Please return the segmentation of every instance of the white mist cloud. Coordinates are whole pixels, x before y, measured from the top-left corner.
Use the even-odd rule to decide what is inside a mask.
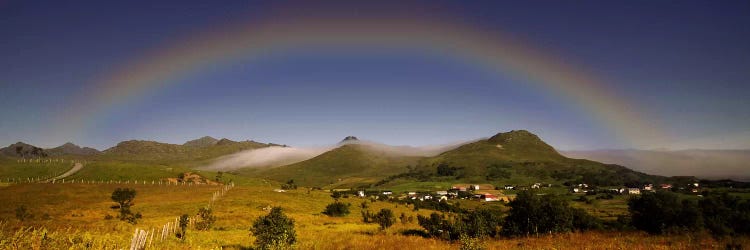
[[[459,142],[440,145],[432,145],[415,147],[411,146],[392,146],[380,143],[369,141],[358,140],[356,141],[346,141],[337,145],[314,147],[305,147],[301,148],[291,147],[283,147],[275,146],[257,149],[248,150],[221,157],[203,168],[211,170],[233,170],[241,168],[261,168],[282,166],[299,162],[312,158],[340,146],[350,144],[356,144],[364,146],[364,148],[375,151],[397,156],[434,156],[446,151],[456,148],[469,142]]]
[[[231,170],[248,167],[273,167],[291,164],[309,159],[321,154],[331,149],[333,147],[315,147],[303,148],[287,147],[273,146],[263,148],[248,150],[225,156],[219,158],[209,165],[204,167],[205,169],[216,170]]]

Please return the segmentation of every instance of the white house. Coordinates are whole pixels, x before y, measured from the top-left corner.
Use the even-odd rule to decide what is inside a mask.
[[[641,193],[640,190],[641,189],[635,188],[628,188],[628,194],[632,194],[637,195]]]

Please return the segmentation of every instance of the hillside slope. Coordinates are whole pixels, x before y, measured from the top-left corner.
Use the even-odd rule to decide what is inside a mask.
[[[254,175],[279,181],[285,181],[292,179],[299,184],[307,186],[348,187],[366,184],[374,183],[387,176],[408,171],[407,166],[415,164],[421,157],[395,155],[363,144],[346,144],[310,159],[290,165],[260,170],[255,170]]]
[[[518,130],[498,134],[488,139],[467,144],[433,157],[422,160],[414,174],[422,179],[449,181],[487,182],[525,184],[536,182],[576,182],[600,185],[635,185],[639,183],[654,182],[662,178],[634,171],[619,165],[605,164],[594,161],[568,158],[558,153],[554,148],[543,141],[537,136],[525,130]]]

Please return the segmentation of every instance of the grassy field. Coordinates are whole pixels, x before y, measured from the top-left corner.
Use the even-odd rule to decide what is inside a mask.
[[[0,156],[0,182],[7,182],[8,178],[19,178],[23,179],[30,178],[39,178],[55,176],[65,172],[73,167],[73,163],[68,159],[64,161],[61,159],[56,162],[36,163],[38,162],[18,162],[18,159],[4,158]]]
[[[0,188],[0,217],[3,240],[16,242],[20,248],[33,248],[33,244],[45,244],[64,247],[89,245],[98,248],[126,248],[135,228],[158,231],[161,226],[182,214],[194,215],[199,208],[207,204],[211,196],[220,186],[199,185],[193,186],[163,186],[147,184],[20,184]],[[331,218],[321,213],[327,204],[333,201],[328,192],[302,189],[280,193],[274,191],[276,184],[259,180],[247,180],[245,185],[238,185],[215,203],[213,208],[218,220],[212,229],[207,231],[189,229],[185,242],[170,236],[167,241],[155,242],[151,248],[187,249],[192,248],[208,249],[229,248],[242,249],[251,247],[254,239],[248,230],[256,218],[267,213],[264,208],[279,206],[296,221],[299,249],[457,249],[460,244],[415,236],[403,235],[404,231],[421,229],[415,218],[418,214],[427,215],[433,211],[422,209],[415,211],[409,206],[394,203],[355,198],[343,198],[342,202],[351,203],[351,215],[339,218]],[[692,249],[721,248],[724,244],[704,235],[666,236],[651,236],[638,232],[589,232],[525,238],[508,238],[487,240],[484,244],[491,249],[564,249],[568,248],[613,249]],[[114,219],[105,221],[106,214],[115,215],[116,211],[109,207],[114,204],[110,199],[111,192],[118,187],[134,188],[138,193],[132,210],[143,213],[143,218],[136,226]],[[401,213],[414,218],[412,222],[399,223],[384,231],[379,230],[377,225],[362,223],[360,214],[362,202],[366,202],[369,210],[375,212],[382,208],[392,209],[397,218]],[[15,210],[22,205],[28,208],[34,218],[23,221],[16,219]],[[621,208],[623,199],[602,201],[597,205],[602,209]],[[13,248],[6,244],[0,243],[0,248]],[[46,239],[42,241],[42,230],[46,230]],[[746,245],[748,239],[735,239]]]

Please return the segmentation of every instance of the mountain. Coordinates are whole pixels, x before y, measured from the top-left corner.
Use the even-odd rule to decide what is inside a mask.
[[[414,164],[422,157],[396,155],[366,144],[345,144],[310,159],[293,164],[279,167],[255,170],[254,175],[285,182],[290,179],[301,185],[308,186],[349,187],[363,184],[374,183],[390,175],[407,171],[407,166]]]
[[[416,176],[423,180],[444,181],[491,182],[509,184],[525,184],[537,182],[545,182],[554,183],[573,182],[600,185],[633,185],[644,182],[659,182],[663,177],[649,175],[631,170],[622,166],[611,164],[605,164],[588,160],[567,158],[559,153],[533,133],[523,130],[517,130],[498,134],[490,138],[463,145],[430,158],[423,159],[411,174],[412,177]]]
[[[219,140],[209,136],[205,136],[198,139],[188,141],[183,144],[183,146],[194,147],[207,147],[215,145],[219,142]]]
[[[28,144],[22,142],[18,142],[10,145],[4,148],[0,148],[0,155],[12,157],[45,157],[49,155],[44,149]]]
[[[721,179],[726,178],[743,181],[750,181],[750,150],[708,150],[698,149],[673,151],[665,150],[643,150],[625,149],[623,150],[601,150],[579,151],[566,151],[561,153],[573,158],[584,158],[609,163],[625,165],[635,170],[651,174],[671,176],[678,175],[684,175],[710,179]]]
[[[72,143],[68,142],[58,147],[47,149],[48,154],[52,156],[67,155],[96,155],[102,153],[95,149],[87,147],[81,147]]]
[[[243,141],[239,142],[226,139],[222,139],[217,141],[214,145],[204,146],[193,146],[201,144],[182,145],[165,143],[153,141],[135,140],[124,141],[119,143],[115,146],[104,151],[102,156],[106,158],[110,158],[122,160],[155,160],[186,161],[204,160],[234,153],[245,150],[273,146],[277,144],[261,143],[253,141]],[[201,139],[202,142],[209,141]]]

